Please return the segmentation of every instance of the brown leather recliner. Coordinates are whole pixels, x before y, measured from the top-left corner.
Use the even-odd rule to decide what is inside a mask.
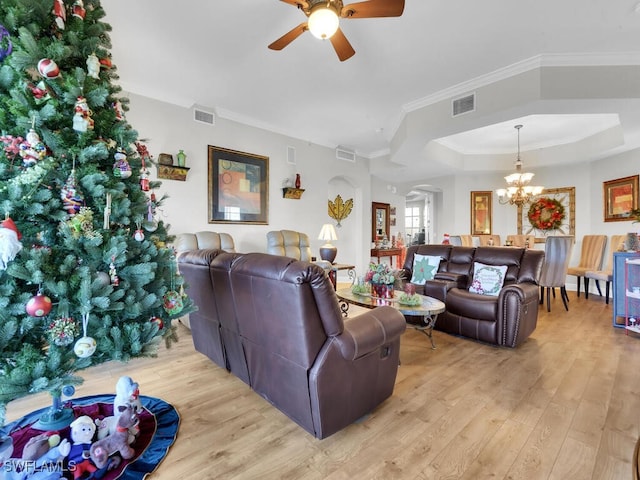
[[[179,258],[181,272],[190,286],[188,292],[197,305],[207,312],[192,318],[195,348],[212,357],[206,345],[213,344],[225,360],[225,367],[245,381],[258,393],[306,430],[318,438],[324,438],[347,426],[375,408],[392,394],[398,366],[400,338],[406,327],[403,316],[393,307],[380,307],[343,321],[333,286],[321,267],[286,257],[257,253],[245,254],[211,253],[210,272],[211,283],[197,281],[200,268],[206,261],[201,252],[187,252]]]
[[[441,258],[435,278],[426,282],[424,286],[417,286],[418,292],[444,301],[446,310],[438,317],[435,329],[502,346],[514,347],[522,343],[535,329],[537,323],[538,303],[538,283],[544,258],[544,252],[532,249],[501,247],[462,247],[446,245],[419,245],[409,247],[403,267],[407,280],[411,280],[415,254],[437,256]],[[497,296],[481,295],[467,291],[473,278],[474,262],[492,266],[507,266],[504,285]]]

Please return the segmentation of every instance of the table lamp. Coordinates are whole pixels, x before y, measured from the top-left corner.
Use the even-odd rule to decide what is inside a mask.
[[[324,224],[318,237],[318,239],[327,242],[321,246],[319,251],[321,259],[328,262],[333,263],[337,254],[337,248],[331,244],[331,241],[337,240],[336,230],[332,224]]]

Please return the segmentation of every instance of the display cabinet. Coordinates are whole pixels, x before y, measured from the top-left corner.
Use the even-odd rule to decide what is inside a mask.
[[[632,332],[640,335],[640,257],[632,257],[625,260],[625,323],[626,333]]]
[[[635,299],[633,287],[640,287],[640,253],[634,252],[614,252],[613,273],[613,326],[620,328],[626,327],[628,323],[627,319],[630,314],[637,320],[640,316],[640,292]],[[632,296],[627,296],[627,291],[631,292]],[[634,263],[627,263],[629,259]]]

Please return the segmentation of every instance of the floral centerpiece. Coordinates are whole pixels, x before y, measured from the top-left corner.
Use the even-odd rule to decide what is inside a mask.
[[[565,217],[565,208],[558,200],[547,197],[543,197],[532,203],[527,214],[529,222],[533,228],[544,231],[555,230],[560,228]]]
[[[401,280],[403,277],[403,272],[400,270],[393,270],[388,264],[382,264],[370,263],[368,272],[365,276],[365,281],[370,282],[372,295],[383,298],[392,298],[396,280]]]

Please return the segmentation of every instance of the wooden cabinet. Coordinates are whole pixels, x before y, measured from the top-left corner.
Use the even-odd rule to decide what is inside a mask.
[[[640,254],[636,252],[614,252],[613,275],[613,327],[624,328],[629,324],[628,318],[632,317],[640,321],[640,291],[636,290],[639,293],[634,293],[634,288],[640,288]]]

